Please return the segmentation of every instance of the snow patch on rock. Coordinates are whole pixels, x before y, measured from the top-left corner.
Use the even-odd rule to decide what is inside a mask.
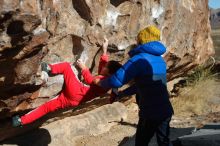
[[[117,10],[113,9],[109,9],[108,8],[107,13],[104,19],[104,24],[107,26],[115,26],[117,21],[117,19],[120,14]]]
[[[80,59],[83,63],[87,63],[86,62],[88,59],[88,55],[86,50],[84,50],[81,55],[80,58]]]
[[[129,43],[125,41],[123,43],[122,41],[119,45],[118,43],[118,50],[125,50],[129,45]]]
[[[164,11],[163,7],[159,5],[157,5],[151,9],[153,19],[154,18],[159,18],[159,17]]]
[[[41,28],[43,27],[39,27],[33,31],[33,34],[36,35],[40,34],[47,31],[45,30],[47,29]]]

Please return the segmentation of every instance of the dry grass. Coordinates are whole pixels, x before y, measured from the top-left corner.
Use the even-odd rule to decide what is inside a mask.
[[[187,115],[194,115],[194,114],[198,115],[205,114],[211,111],[210,106],[210,102],[209,102],[211,98],[215,97],[216,92],[220,89],[216,86],[218,84],[216,80],[216,79],[211,72],[206,69],[203,70],[197,71],[189,77],[187,84],[187,87],[181,89],[179,96],[175,98],[171,99],[172,104],[174,108],[175,114],[176,115],[182,115],[180,116]]]
[[[218,28],[212,29],[212,35],[214,35],[215,36],[220,34],[220,27]]]
[[[173,105],[174,109],[176,115],[191,114],[197,114],[197,115],[209,112],[209,97],[210,99],[213,95],[213,90],[215,82],[215,81],[211,79],[201,82],[197,82],[199,83],[194,86],[185,88],[178,97],[171,100]]]
[[[208,80],[198,83],[199,84],[192,87],[185,88],[184,90],[179,97],[172,100],[172,103],[174,107],[176,116],[177,115],[187,114],[194,114],[198,115],[203,114],[210,112],[211,109],[209,109],[210,105],[209,104],[209,99],[213,97],[214,96],[213,92],[215,81],[211,79]]]
[[[210,70],[211,69],[204,69],[203,67],[199,67],[193,74],[191,74],[187,80],[187,86],[184,88],[180,89],[180,92],[178,97],[171,99],[171,101],[173,105],[175,113],[175,115],[179,115],[181,116],[186,115],[190,115],[194,114],[198,115],[205,114],[209,113],[212,109],[211,110],[210,100],[218,94],[219,97],[220,93],[219,89],[220,85],[218,80],[217,82],[217,79]],[[215,58],[216,60],[220,60],[220,28],[217,28],[212,30],[212,37],[214,45],[215,51],[216,51]]]
[[[216,29],[212,29],[212,36],[215,52],[216,50],[215,58],[216,56],[216,59],[220,60],[220,56],[219,58],[220,54],[220,28]]]

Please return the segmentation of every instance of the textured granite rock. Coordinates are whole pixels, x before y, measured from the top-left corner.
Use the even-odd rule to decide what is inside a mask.
[[[45,97],[48,87],[48,96],[54,95],[60,91],[62,86],[58,77],[54,77],[48,80],[58,81],[46,87],[40,89],[33,86],[39,82],[40,62],[45,61],[49,63],[56,63],[62,61],[68,61],[73,63],[80,58],[89,66],[94,74],[97,70],[97,62],[101,53],[100,49],[104,36],[108,36],[110,44],[111,58],[125,62],[127,58],[126,52],[135,42],[135,38],[139,30],[149,25],[156,25],[162,32],[161,38],[163,43],[167,45],[167,52],[164,56],[167,62],[168,80],[172,80],[178,77],[185,76],[187,72],[196,66],[205,62],[214,52],[210,35],[209,13],[208,0],[195,1],[187,0],[180,0],[176,1],[170,0],[94,0],[18,0],[8,0],[6,1],[0,0],[0,91],[0,100],[4,103],[12,103],[5,108],[13,109],[25,100],[30,100],[31,94],[40,90],[39,94]],[[49,89],[57,89],[53,91]]]
[[[58,146],[63,145],[67,146],[70,145],[74,145],[74,139],[80,136],[91,135],[95,135],[103,133],[107,131],[114,125],[123,120],[127,118],[127,108],[121,103],[117,102],[113,104],[108,104],[100,107],[88,112],[75,116],[67,117],[42,126],[41,128],[34,131],[28,132],[30,133],[7,141],[3,141],[0,145],[8,144],[27,145],[45,145],[45,141],[46,143],[52,146]],[[19,135],[25,132],[29,131],[34,128],[34,124],[26,126],[16,128],[8,127],[7,131],[3,132],[1,128],[0,137],[0,141],[13,136]]]

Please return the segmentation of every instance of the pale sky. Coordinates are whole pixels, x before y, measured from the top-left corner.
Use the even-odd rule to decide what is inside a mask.
[[[220,0],[209,0],[209,6],[212,8],[217,9],[215,8],[220,8]]]

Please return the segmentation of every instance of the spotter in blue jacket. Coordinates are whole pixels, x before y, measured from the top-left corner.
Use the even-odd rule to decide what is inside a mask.
[[[149,42],[138,46],[129,52],[130,59],[114,74],[110,77],[106,79],[101,81],[101,86],[105,88],[117,88],[122,86],[128,82],[133,79],[135,80],[135,84],[124,91],[125,94],[136,94],[138,97],[138,104],[140,109],[139,116],[144,118],[151,119],[163,119],[168,117],[173,114],[173,109],[171,104],[169,100],[169,95],[167,90],[166,71],[166,64],[162,56],[166,51],[166,49],[164,45],[158,41],[152,41],[154,42]]]

